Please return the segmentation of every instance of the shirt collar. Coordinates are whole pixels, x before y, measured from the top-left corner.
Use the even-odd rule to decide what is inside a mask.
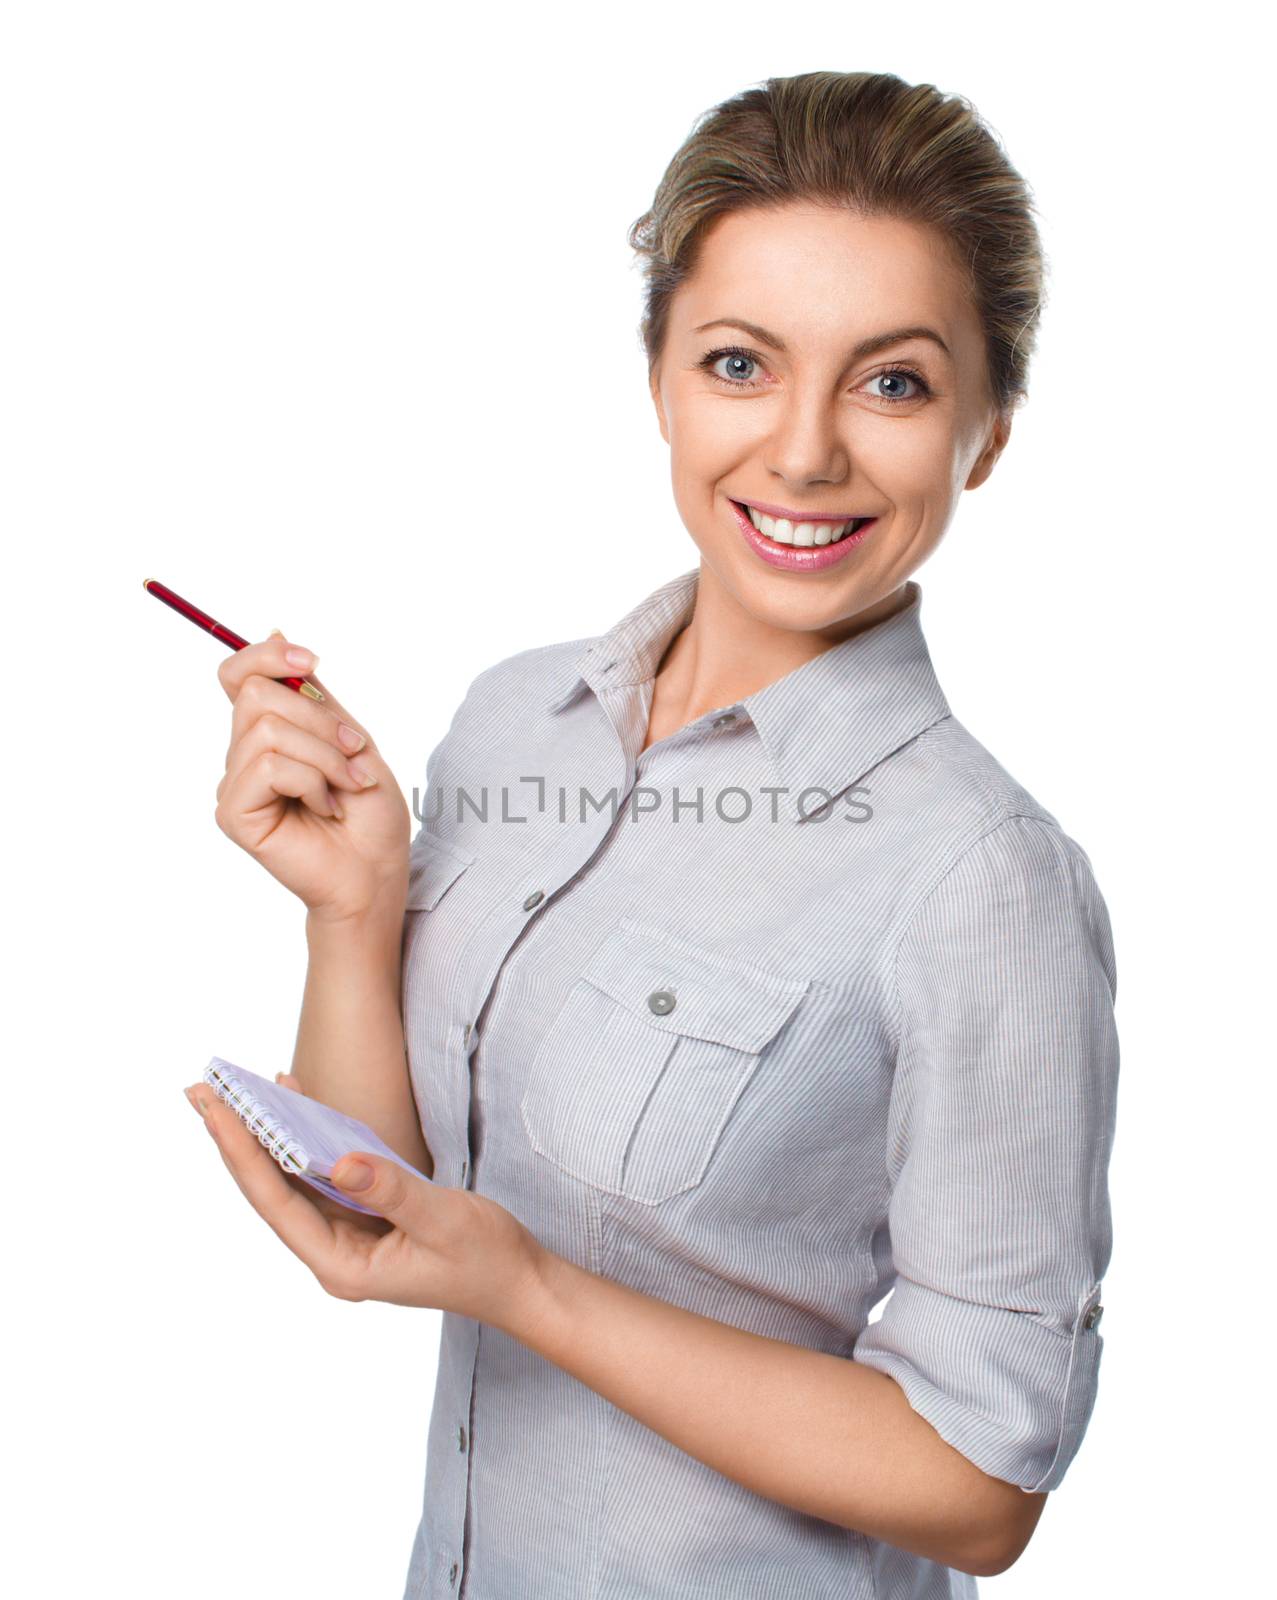
[[[864,774],[927,727],[951,713],[935,674],[921,626],[921,586],[912,580],[906,584],[909,600],[896,614],[847,639],[728,708],[749,716],[771,761],[777,782],[789,791],[778,803],[796,821],[856,784]],[[564,667],[546,709],[555,713],[571,702],[584,685],[596,693],[651,680],[671,639],[691,619],[700,571],[695,568],[663,584],[604,633],[588,641]]]

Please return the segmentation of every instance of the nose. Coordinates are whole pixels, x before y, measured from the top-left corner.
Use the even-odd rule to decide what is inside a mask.
[[[772,474],[797,488],[823,483],[836,484],[844,481],[849,475],[850,461],[846,446],[839,432],[835,399],[808,391],[802,394],[794,393],[785,398],[782,411],[768,441],[764,463]]]

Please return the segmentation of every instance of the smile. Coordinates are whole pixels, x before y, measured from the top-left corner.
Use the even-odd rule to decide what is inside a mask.
[[[775,515],[783,509],[775,506],[769,510],[753,504],[728,499],[734,518],[752,552],[766,564],[781,570],[803,573],[818,572],[842,562],[870,536],[878,521],[877,517],[822,518],[794,513],[789,516]]]
[[[799,546],[818,546],[838,542],[849,532],[855,532],[873,518],[865,517],[853,517],[840,520],[825,518],[800,518],[801,513],[793,513],[790,517],[772,515],[746,502],[733,502],[743,508],[756,530],[778,543]]]

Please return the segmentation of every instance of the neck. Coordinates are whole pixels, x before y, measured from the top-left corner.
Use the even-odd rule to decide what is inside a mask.
[[[759,620],[742,606],[702,561],[693,616],[668,644],[656,672],[655,697],[663,723],[681,726],[721,706],[739,702],[836,645],[899,611],[909,600],[905,583],[865,610],[824,629],[789,629]]]

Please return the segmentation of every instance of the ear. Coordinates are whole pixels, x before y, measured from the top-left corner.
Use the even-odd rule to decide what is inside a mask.
[[[986,443],[973,465],[964,488],[975,489],[990,476],[997,461],[1009,440],[1012,422],[1011,414],[1007,412],[997,414]]]
[[[669,445],[669,436],[668,425],[660,390],[659,362],[649,374],[649,387],[656,411],[658,420],[658,424],[662,439]]]

